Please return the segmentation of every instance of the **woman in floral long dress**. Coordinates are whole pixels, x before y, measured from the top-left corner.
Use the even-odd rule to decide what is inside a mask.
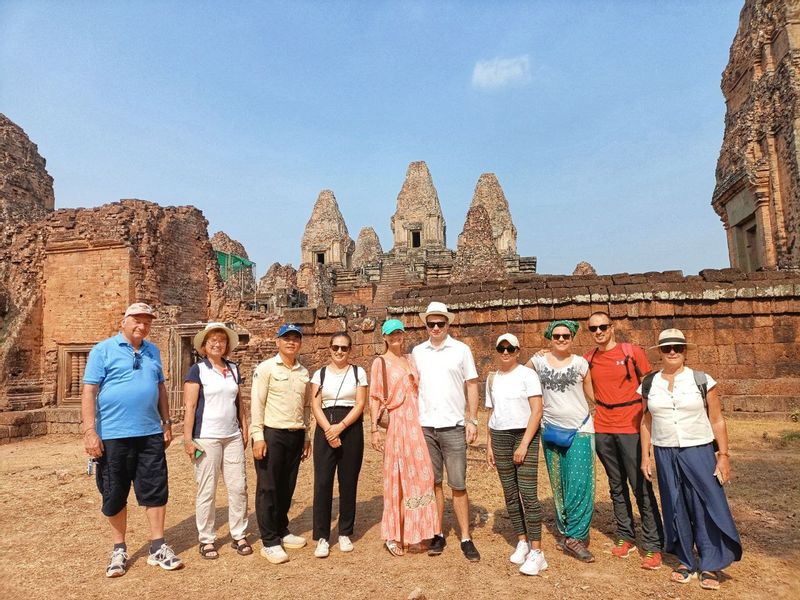
[[[433,469],[418,417],[418,374],[409,354],[403,354],[405,337],[403,323],[393,318],[384,323],[382,331],[388,350],[372,362],[370,382],[371,443],[373,448],[384,453],[383,466],[384,507],[381,525],[381,536],[388,551],[395,556],[401,556],[404,552],[403,548],[431,538],[439,530],[438,515],[435,502]],[[389,423],[384,442],[378,423],[382,407],[388,409]],[[386,378],[384,382],[384,363]]]

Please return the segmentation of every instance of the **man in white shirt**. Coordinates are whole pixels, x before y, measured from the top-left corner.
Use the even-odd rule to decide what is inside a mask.
[[[429,339],[413,348],[412,355],[420,375],[419,394],[419,417],[434,470],[435,492],[440,524],[444,513],[443,466],[447,473],[448,484],[452,491],[454,509],[461,537],[461,550],[469,561],[480,561],[480,555],[470,537],[469,528],[469,502],[466,486],[466,445],[477,439],[478,377],[471,351],[465,344],[451,337],[448,332],[455,314],[449,312],[445,304],[440,302],[431,302],[425,312],[420,314],[429,334]],[[441,530],[433,539],[428,551],[429,555],[440,555],[447,543]]]

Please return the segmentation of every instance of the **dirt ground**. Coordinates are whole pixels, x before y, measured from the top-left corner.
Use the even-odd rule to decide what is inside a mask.
[[[354,553],[344,555],[333,545],[329,559],[315,559],[312,544],[301,550],[290,550],[291,562],[274,567],[258,555],[256,517],[252,514],[254,475],[251,463],[248,472],[251,511],[249,530],[256,554],[243,558],[224,545],[219,561],[205,561],[198,555],[194,519],[194,485],[191,466],[178,443],[169,449],[170,495],[167,516],[167,539],[184,559],[185,569],[171,573],[146,564],[148,536],[145,515],[131,496],[128,537],[131,566],[124,578],[108,579],[103,576],[111,545],[108,527],[99,511],[100,499],[92,477],[86,476],[82,443],[76,436],[49,436],[0,447],[0,598],[107,598],[178,597],[196,599],[228,597],[367,598],[387,596],[406,599],[417,587],[429,598],[524,598],[533,595],[549,598],[708,598],[716,593],[701,590],[696,580],[685,586],[669,582],[669,566],[654,572],[640,569],[638,558],[615,559],[609,554],[614,530],[606,480],[601,465],[597,462],[596,508],[590,546],[597,558],[595,564],[581,564],[555,549],[553,507],[543,459],[540,463],[540,497],[546,512],[543,546],[550,568],[539,577],[523,577],[507,559],[514,541],[496,473],[484,466],[482,446],[470,448],[468,480],[474,526],[473,537],[483,559],[469,564],[461,555],[448,501],[445,518],[449,544],[441,557],[414,554],[395,559],[382,549],[379,534],[382,505],[380,455],[367,447],[360,483]],[[792,423],[729,421],[734,477],[727,491],[744,546],[744,558],[724,572],[722,594],[730,598],[799,598],[800,496],[800,425]],[[290,517],[293,532],[311,537],[312,465],[303,463]],[[225,492],[221,485],[217,511],[220,540],[229,544]]]

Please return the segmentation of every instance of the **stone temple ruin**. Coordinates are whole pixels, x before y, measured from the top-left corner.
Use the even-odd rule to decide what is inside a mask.
[[[366,303],[376,315],[384,310],[392,294],[398,290],[423,285],[466,282],[476,279],[505,280],[512,276],[536,273],[536,257],[520,257],[516,250],[516,231],[504,193],[495,175],[487,172],[479,178],[469,212],[455,252],[447,247],[446,225],[432,177],[425,162],[419,161],[410,164],[396,203],[396,210],[390,219],[394,246],[385,253],[373,228],[366,228],[360,232],[357,242],[353,243],[333,193],[324,189],[316,201],[301,242],[301,262],[298,278],[299,289],[308,299],[308,305]]]
[[[621,339],[649,347],[663,327],[680,327],[695,345],[689,355],[690,364],[712,373],[717,380],[727,414],[797,415],[800,410],[800,257],[797,240],[800,190],[796,137],[800,19],[794,3],[746,0],[722,85],[728,102],[725,139],[719,161],[713,204],[727,228],[732,268],[686,276],[681,272],[598,275],[588,262],[580,262],[572,275],[538,275],[535,258],[518,256],[515,229],[503,190],[494,174],[481,175],[454,251],[447,246],[446,225],[429,170],[423,161],[410,164],[391,218],[392,248],[385,252],[373,228],[363,228],[353,243],[332,191],[321,191],[300,242],[301,266],[273,264],[257,282],[245,247],[221,232],[209,237],[207,220],[194,206],[166,207],[142,200],[123,200],[91,209],[55,209],[53,182],[37,149],[21,128],[0,114],[0,444],[31,435],[79,432],[82,374],[91,345],[115,333],[126,305],[146,301],[158,310],[151,337],[161,350],[173,418],[182,419],[182,378],[195,358],[191,338],[210,320],[227,322],[240,333],[241,345],[233,355],[247,380],[256,363],[275,352],[274,333],[281,321],[298,322],[305,330],[301,361],[312,370],[327,360],[328,335],[346,329],[353,338],[352,360],[366,369],[383,347],[379,323],[388,316],[404,320],[412,343],[422,340],[425,332],[417,315],[432,299],[445,301],[456,314],[453,333],[472,347],[482,378],[491,370],[496,335],[513,330],[527,354],[541,347],[547,322],[555,317],[585,320],[593,310],[609,311]],[[578,333],[576,351],[588,350],[591,342],[585,333]]]
[[[797,1],[747,0],[741,13],[739,27],[730,50],[730,61],[722,75],[722,90],[726,100],[725,134],[717,166],[712,206],[723,221],[726,231],[731,266],[745,270],[800,268],[800,150],[797,139],[800,117],[800,5]]]

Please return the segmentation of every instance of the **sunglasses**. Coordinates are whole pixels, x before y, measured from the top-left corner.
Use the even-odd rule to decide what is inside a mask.
[[[572,338],[572,334],[567,333],[565,334],[552,334],[552,339],[555,340],[569,340]]]
[[[333,352],[347,352],[351,349],[349,345],[340,345],[332,344],[331,343],[330,348]]]
[[[683,354],[686,349],[686,345],[665,345],[659,347],[661,354],[669,354],[674,351],[677,354]]]
[[[142,363],[142,356],[139,352],[134,352],[133,366],[133,370],[137,370],[141,369]]]
[[[610,326],[609,324],[603,324],[599,325],[592,325],[588,326],[589,331],[593,333],[599,330],[603,332],[607,331]]]
[[[518,348],[512,345],[497,345],[496,350],[499,354],[503,354],[507,353],[512,354],[516,352],[517,349]]]
[[[448,325],[448,321],[427,321],[426,324],[427,328],[432,329],[437,329],[435,328],[443,329]]]

